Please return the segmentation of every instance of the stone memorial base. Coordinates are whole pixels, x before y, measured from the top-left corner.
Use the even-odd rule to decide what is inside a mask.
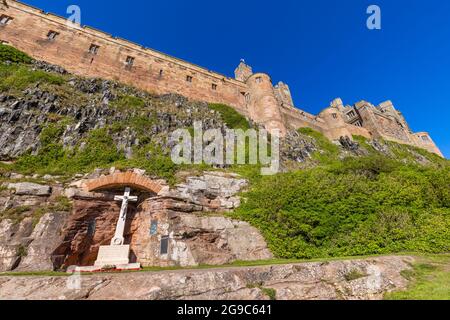
[[[110,246],[100,246],[98,254],[97,259],[94,265],[96,267],[114,266],[121,265],[125,265],[129,264],[129,257],[130,245],[120,245],[116,246],[112,245]]]
[[[76,272],[94,272],[105,271],[109,269],[114,270],[140,270],[140,263],[129,263],[129,257],[130,245],[120,245],[118,246],[100,246],[98,254],[97,259],[94,266],[80,267],[76,267],[73,269],[67,271],[71,273]]]

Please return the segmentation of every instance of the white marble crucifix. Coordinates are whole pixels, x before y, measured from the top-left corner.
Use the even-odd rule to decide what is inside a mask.
[[[128,204],[128,202],[137,202],[138,198],[138,197],[134,196],[130,196],[131,188],[127,187],[123,196],[115,196],[114,200],[118,201],[122,201],[122,205],[121,207],[119,219],[117,223],[115,234],[111,242],[111,245],[116,246],[120,246],[124,244],[124,232],[126,220]]]

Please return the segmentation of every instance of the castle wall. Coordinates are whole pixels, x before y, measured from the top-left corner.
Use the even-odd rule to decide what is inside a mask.
[[[65,19],[54,15],[44,13],[39,10],[23,4],[9,1],[9,7],[1,9],[0,14],[6,14],[14,19],[10,24],[0,27],[0,40],[5,41],[38,59],[62,66],[71,72],[79,75],[91,77],[99,77],[123,82],[157,94],[172,93],[178,93],[194,100],[223,103],[233,106],[239,111],[245,114],[245,99],[242,93],[247,91],[247,86],[242,82],[166,55],[150,49],[146,49],[136,44],[116,38],[88,27],[78,28],[67,27]],[[54,31],[59,33],[55,40],[47,40],[48,31]],[[97,54],[88,53],[92,44],[98,45],[99,49]],[[134,57],[133,67],[126,67],[127,57]]]
[[[376,108],[364,101],[357,103],[355,108],[345,107],[340,99],[335,99],[330,107],[319,115],[315,116],[295,108],[288,85],[281,82],[274,87],[269,76],[263,73],[253,74],[252,68],[243,61],[234,72],[236,80],[165,54],[110,35],[89,27],[75,27],[67,24],[67,20],[13,0],[8,0],[8,7],[0,1],[0,15],[6,15],[14,19],[10,23],[0,26],[0,43],[5,42],[10,44],[37,59],[61,66],[78,75],[116,80],[156,94],[177,93],[190,99],[230,105],[242,114],[263,125],[269,130],[277,129],[284,135],[287,128],[294,129],[309,127],[322,133],[330,139],[337,140],[342,136],[360,135],[369,138],[383,138],[387,140],[413,145],[441,155],[440,151],[428,135],[428,139],[423,137],[425,133],[413,134],[401,113],[395,110],[391,102],[387,101]],[[56,39],[49,40],[48,36],[50,30],[57,33]],[[355,113],[353,120],[347,117],[353,109]],[[94,45],[99,47],[96,53],[89,50]],[[131,59],[133,64],[125,63]]]

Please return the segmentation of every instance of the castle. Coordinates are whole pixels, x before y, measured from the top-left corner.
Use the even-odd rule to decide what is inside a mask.
[[[380,138],[425,149],[442,157],[442,154],[427,132],[413,133],[401,113],[388,101],[375,106],[365,101],[358,102],[353,106],[345,106],[340,99],[336,99],[317,116],[295,108],[288,85],[281,82],[274,86],[269,75],[265,73],[254,73],[251,67],[242,61],[236,69],[234,79],[162,53],[110,35],[87,26],[74,26],[65,19],[14,0],[0,3],[0,43],[9,44],[25,52],[34,58],[57,64],[78,75],[103,78],[120,81],[157,94],[178,93],[191,99],[230,105],[236,110],[256,122],[262,124],[269,130],[278,129],[283,136],[287,130],[309,127],[322,133],[331,140],[358,135],[369,139]]]

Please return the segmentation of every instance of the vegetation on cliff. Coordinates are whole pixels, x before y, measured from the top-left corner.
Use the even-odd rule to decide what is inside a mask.
[[[402,162],[379,155],[369,155],[361,158],[347,158],[339,162],[306,170],[286,173],[262,178],[254,182],[250,191],[244,195],[245,201],[232,216],[248,221],[262,231],[272,251],[280,258],[306,258],[379,254],[407,251],[426,252],[450,252],[450,246],[450,168],[448,164],[435,167],[425,167],[417,165],[406,165]]]
[[[234,166],[224,169],[237,172],[250,179],[251,185],[249,192],[245,193],[242,207],[230,215],[250,222],[261,230],[273,252],[280,258],[307,258],[388,253],[407,251],[432,252],[450,252],[450,166],[448,161],[423,150],[386,141],[368,141],[361,137],[354,137],[358,143],[353,150],[331,142],[319,133],[307,128],[296,131],[294,140],[282,142],[289,145],[284,154],[297,153],[296,159],[297,167],[282,166],[286,172],[273,176],[261,177],[258,165]],[[69,177],[99,168],[143,168],[150,175],[174,183],[177,171],[199,167],[174,165],[169,156],[168,133],[179,128],[191,128],[194,121],[202,119],[207,128],[220,128],[247,129],[251,126],[245,118],[230,107],[219,104],[194,103],[177,96],[157,97],[120,84],[93,79],[88,80],[41,70],[26,64],[32,61],[12,48],[0,45],[0,93],[7,110],[21,106],[20,110],[10,110],[2,124],[2,132],[17,133],[16,127],[27,128],[29,134],[5,143],[12,152],[19,150],[16,157],[6,153],[4,160],[12,160],[11,164],[0,163],[0,173],[17,172],[28,174],[51,174]],[[8,212],[10,216],[21,215],[19,210]],[[210,171],[211,166],[200,166]]]

